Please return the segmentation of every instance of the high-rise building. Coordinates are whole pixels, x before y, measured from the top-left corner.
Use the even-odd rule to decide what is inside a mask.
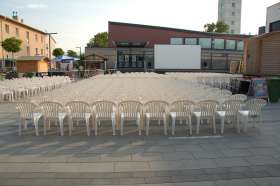
[[[226,23],[229,27],[229,33],[234,34],[240,34],[241,28],[241,14],[242,4],[242,0],[219,0],[218,15],[218,21],[222,21]]]
[[[277,3],[267,8],[267,12],[266,25],[266,32],[280,31],[280,2],[278,3]]]

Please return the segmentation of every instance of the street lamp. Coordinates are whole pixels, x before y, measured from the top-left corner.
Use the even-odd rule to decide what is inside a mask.
[[[81,55],[82,51],[81,53],[81,47],[75,47],[80,49],[80,61],[81,59]]]
[[[49,36],[49,58],[51,61],[51,54],[52,56],[51,51],[51,35],[54,35],[59,33],[47,33],[45,34]]]

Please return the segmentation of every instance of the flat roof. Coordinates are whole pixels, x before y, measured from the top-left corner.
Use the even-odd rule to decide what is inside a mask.
[[[156,26],[147,25],[139,24],[127,23],[121,22],[117,22],[109,21],[109,24],[113,25],[117,25],[130,26],[144,28],[157,29],[164,30],[168,30],[180,32],[188,32],[202,34],[213,36],[222,36],[237,37],[248,38],[246,37],[251,37],[254,35],[237,34],[218,33],[208,32],[198,31],[190,30],[175,28],[168,27]]]

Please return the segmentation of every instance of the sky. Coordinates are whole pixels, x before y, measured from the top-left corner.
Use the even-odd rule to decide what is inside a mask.
[[[108,31],[108,21],[112,21],[141,24],[169,27],[202,31],[203,25],[210,22],[216,22],[218,17],[218,0],[0,0],[0,14],[6,16],[11,16],[13,11],[17,11],[19,16],[24,19],[25,23],[41,30],[45,31],[58,33],[55,37],[57,43],[57,47],[61,47],[65,50],[73,50],[78,51],[77,47],[85,47],[87,42],[98,32]],[[280,1],[280,0],[243,0],[242,7],[242,17],[241,34],[257,34],[259,26],[264,26],[266,21],[266,8]]]

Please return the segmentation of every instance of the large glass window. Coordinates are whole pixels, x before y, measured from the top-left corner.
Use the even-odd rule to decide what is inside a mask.
[[[171,38],[170,40],[170,44],[173,45],[182,45],[183,43],[183,38]]]
[[[234,40],[226,40],[226,49],[229,50],[235,50],[236,46],[236,41]]]
[[[199,46],[200,44],[202,48],[211,48],[211,38],[199,38]]]
[[[213,44],[213,48],[216,49],[224,49],[224,39],[214,39]]]
[[[237,41],[237,50],[242,51],[244,50],[244,42],[242,41]]]
[[[197,38],[185,38],[185,44],[188,45],[197,45]]]

